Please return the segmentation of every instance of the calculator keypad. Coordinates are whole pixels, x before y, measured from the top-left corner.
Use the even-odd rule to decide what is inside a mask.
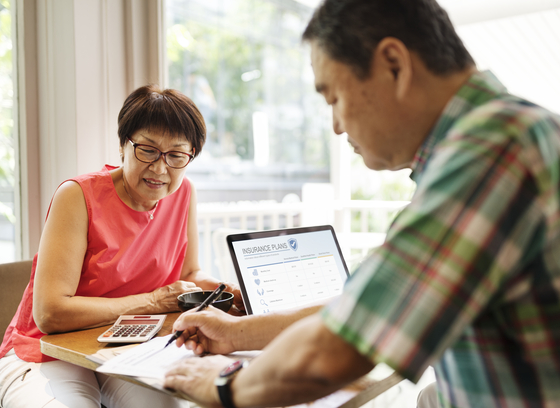
[[[149,335],[153,329],[155,329],[156,325],[115,325],[109,330],[103,334],[103,337],[107,337],[118,338],[116,337],[124,338],[141,337]]]
[[[120,326],[115,324],[112,329],[113,333],[112,333],[111,337],[134,337],[145,336],[149,334],[157,325],[124,325]]]
[[[134,343],[147,341],[155,335],[161,328],[166,317],[165,315],[135,316],[137,315],[122,315],[111,327],[98,337],[98,342],[113,343]]]

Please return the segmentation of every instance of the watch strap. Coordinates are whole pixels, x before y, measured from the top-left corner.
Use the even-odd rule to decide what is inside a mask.
[[[224,408],[236,408],[234,404],[231,389],[231,383],[235,377],[241,369],[247,366],[248,362],[239,360],[224,369],[216,379],[215,384],[217,387],[218,394],[220,401]],[[235,368],[232,370],[233,366]]]
[[[219,398],[221,403],[224,408],[236,408],[233,402],[233,400],[230,385],[231,381],[233,378],[232,376],[224,385],[218,386],[217,386]]]

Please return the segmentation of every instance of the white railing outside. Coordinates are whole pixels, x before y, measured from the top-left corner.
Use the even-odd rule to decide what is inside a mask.
[[[396,213],[407,205],[408,201],[349,200],[345,201],[332,200],[325,202],[314,202],[280,203],[272,201],[226,203],[200,203],[197,208],[201,252],[200,256],[202,269],[224,280],[235,279],[226,240],[226,235],[247,231],[265,230],[303,226],[328,224],[333,225],[342,251],[350,270],[373,248],[383,243],[386,229]]]

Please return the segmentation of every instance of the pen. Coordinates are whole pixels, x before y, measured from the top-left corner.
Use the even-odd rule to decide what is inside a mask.
[[[200,305],[196,310],[198,312],[204,310],[218,298],[226,288],[226,285],[222,282]],[[168,342],[164,347],[165,348],[174,341],[182,335],[183,331],[180,330],[175,332],[173,336],[170,338]]]

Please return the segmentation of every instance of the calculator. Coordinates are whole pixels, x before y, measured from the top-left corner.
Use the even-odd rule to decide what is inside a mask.
[[[98,337],[98,342],[107,343],[130,343],[143,342],[152,338],[161,328],[166,318],[166,315],[121,315],[111,327]]]

